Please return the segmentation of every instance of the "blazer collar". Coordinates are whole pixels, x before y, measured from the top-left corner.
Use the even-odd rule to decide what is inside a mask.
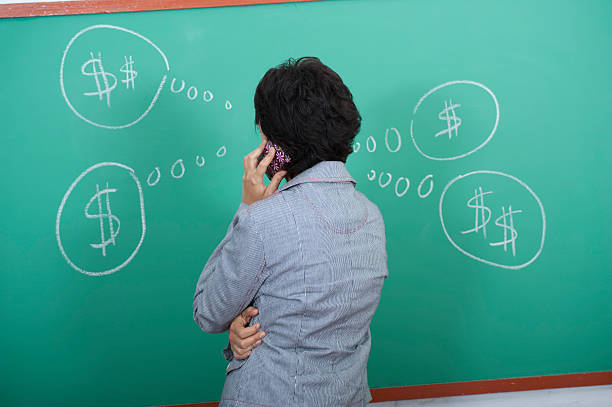
[[[345,163],[341,161],[322,161],[303,171],[295,177],[278,188],[277,191],[282,191],[298,184],[310,182],[352,182],[355,186],[356,182],[351,176],[346,168]]]

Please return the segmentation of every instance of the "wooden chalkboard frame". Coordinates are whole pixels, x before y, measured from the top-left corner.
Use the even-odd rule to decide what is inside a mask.
[[[197,8],[216,7],[246,5],[252,5],[314,1],[322,0],[165,0],[133,0],[129,1],[113,0],[79,0],[77,1],[66,1],[6,4],[0,5],[0,18],[45,16],[62,15],[89,14],[125,12],[161,10]]]

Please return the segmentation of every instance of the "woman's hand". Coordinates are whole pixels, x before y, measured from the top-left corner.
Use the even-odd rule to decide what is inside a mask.
[[[248,325],[252,317],[258,314],[258,311],[255,307],[249,306],[237,317],[231,323],[229,331],[229,340],[233,354],[236,359],[245,359],[249,357],[253,349],[262,343],[262,339],[265,335],[264,331],[257,331],[261,324],[257,323],[249,327]]]
[[[258,164],[257,159],[263,152],[267,141],[262,135],[262,141],[259,147],[244,157],[244,168],[242,201],[249,205],[257,201],[265,198],[271,195],[275,192],[283,178],[287,173],[287,171],[280,171],[272,177],[270,184],[267,186],[263,184],[263,177],[268,166],[274,157],[275,149],[272,147],[267,155]]]

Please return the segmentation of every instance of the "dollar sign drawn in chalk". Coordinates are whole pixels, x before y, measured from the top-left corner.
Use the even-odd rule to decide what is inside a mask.
[[[449,139],[451,139],[453,135],[453,129],[455,138],[458,134],[458,129],[462,122],[460,118],[456,116],[455,109],[462,106],[459,104],[453,104],[452,100],[448,101],[450,102],[444,101],[444,109],[440,112],[438,116],[440,120],[446,121],[447,127],[446,129],[436,133],[434,137],[437,137],[446,133],[448,133]]]
[[[90,243],[90,246],[97,249],[102,249],[102,255],[106,256],[106,246],[112,243],[115,246],[115,239],[119,232],[120,228],[120,222],[117,216],[113,215],[111,211],[110,200],[109,194],[117,191],[117,189],[109,187],[107,181],[105,189],[101,190],[98,184],[96,184],[96,193],[89,201],[85,207],[85,217],[92,219],[99,219],[100,231],[100,243]],[[94,200],[97,200],[98,212],[97,214],[90,214],[89,209]],[[109,238],[105,239],[104,219],[108,219],[108,227],[110,234]],[[103,212],[101,196],[106,195],[106,213]]]
[[[460,232],[464,234],[475,232],[476,233],[482,229],[484,238],[486,238],[486,226],[490,219],[491,215],[491,211],[488,207],[484,205],[484,196],[492,193],[492,191],[483,192],[482,188],[480,185],[474,192],[474,197],[468,200],[467,206],[475,209],[475,215],[474,228]]]
[[[110,94],[115,87],[117,81],[115,75],[109,72],[105,72],[102,63],[101,53],[99,51],[97,59],[91,51],[90,53],[91,58],[82,65],[81,70],[82,74],[88,76],[93,76],[96,83],[97,91],[93,92],[85,92],[84,95],[89,96],[99,96],[100,101],[106,95],[107,105],[110,108]],[[85,70],[91,65],[91,71]],[[109,79],[112,79],[112,85],[110,85]]]
[[[120,71],[126,74],[126,78],[121,80],[122,83],[126,84],[126,89],[129,89],[131,84],[132,89],[134,89],[134,79],[138,76],[138,72],[133,69],[134,62],[132,56],[129,57],[129,61],[127,56],[124,56],[125,60],[125,64],[120,68]]]
[[[505,251],[507,251],[507,245],[511,243],[513,256],[516,256],[516,249],[515,244],[518,234],[514,227],[513,214],[520,213],[523,211],[519,210],[512,210],[512,206],[509,204],[507,214],[505,207],[502,206],[502,215],[496,219],[495,224],[503,228],[504,230],[504,236],[503,241],[492,243],[488,243],[492,246],[498,246],[503,245]],[[508,237],[508,233],[510,233],[510,237]]]

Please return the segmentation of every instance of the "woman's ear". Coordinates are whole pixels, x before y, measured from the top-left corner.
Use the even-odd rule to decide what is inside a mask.
[[[257,126],[259,130],[260,136],[262,141],[266,143],[269,141],[263,132],[259,123],[258,122]]]

